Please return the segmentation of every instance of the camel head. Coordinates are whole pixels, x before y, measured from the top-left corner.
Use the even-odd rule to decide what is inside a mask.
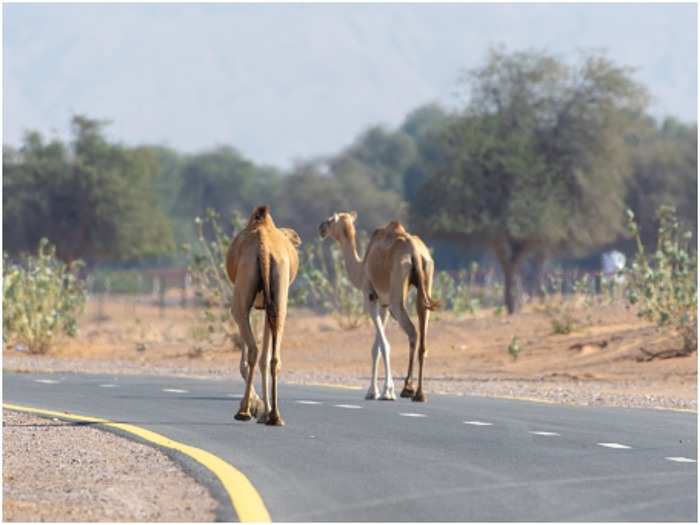
[[[354,222],[357,217],[357,211],[350,212],[339,212],[335,213],[319,225],[319,233],[322,238],[330,237],[339,242],[354,238],[355,232]]]

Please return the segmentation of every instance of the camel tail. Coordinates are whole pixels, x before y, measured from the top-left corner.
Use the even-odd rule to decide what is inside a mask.
[[[440,301],[431,298],[427,290],[427,285],[425,277],[424,264],[423,258],[419,254],[414,251],[412,255],[412,262],[415,273],[415,279],[418,292],[417,298],[423,305],[426,309],[431,311],[438,310],[441,306]]]
[[[261,278],[264,298],[264,303],[266,315],[266,319],[271,331],[272,337],[276,339],[277,329],[278,306],[274,294],[274,287],[272,282],[274,278],[274,261],[266,251],[261,251],[258,257],[259,270]]]

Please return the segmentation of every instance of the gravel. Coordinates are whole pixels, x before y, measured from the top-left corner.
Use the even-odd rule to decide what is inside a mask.
[[[92,427],[3,410],[3,521],[112,522],[207,522],[214,521],[217,503],[207,490],[183,472],[175,463],[159,450]]]

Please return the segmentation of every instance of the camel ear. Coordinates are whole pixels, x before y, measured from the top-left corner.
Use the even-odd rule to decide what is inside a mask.
[[[334,222],[337,222],[339,218],[338,214],[337,212],[333,214],[333,218]]]
[[[352,211],[351,210],[350,215],[353,221],[355,221],[357,218],[357,213],[356,211]]]

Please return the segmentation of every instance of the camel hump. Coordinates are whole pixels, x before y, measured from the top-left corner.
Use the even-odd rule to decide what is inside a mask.
[[[405,229],[399,221],[395,220],[389,222],[386,227],[386,230],[396,234],[405,234],[407,233]]]
[[[271,216],[269,206],[265,205],[260,205],[255,208],[251,214],[248,225],[253,226],[257,225],[271,222]]]

